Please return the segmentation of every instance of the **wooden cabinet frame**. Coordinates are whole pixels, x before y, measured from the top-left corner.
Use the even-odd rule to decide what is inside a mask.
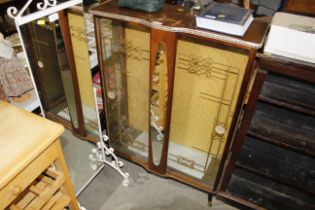
[[[167,178],[172,178],[193,186],[210,193],[215,194],[218,189],[219,182],[221,177],[225,161],[229,158],[230,145],[245,101],[244,101],[250,79],[252,74],[257,48],[261,48],[268,25],[264,23],[255,21],[247,33],[243,38],[228,36],[208,31],[196,29],[193,23],[194,17],[187,11],[177,10],[176,6],[167,5],[159,12],[150,14],[142,12],[125,9],[120,9],[116,7],[116,1],[110,1],[102,4],[89,11],[94,15],[95,28],[97,44],[98,59],[101,70],[102,83],[104,103],[106,107],[107,97],[107,93],[105,81],[103,54],[102,46],[104,45],[100,36],[101,35],[100,20],[104,18],[115,21],[120,21],[122,25],[126,24],[142,26],[149,28],[151,38],[150,45],[150,71],[152,76],[154,65],[155,51],[159,42],[164,42],[167,46],[167,62],[169,70],[168,73],[169,78],[168,83],[169,87],[168,92],[168,104],[169,108],[167,113],[166,126],[166,139],[163,145],[162,158],[159,166],[154,165],[152,159],[152,141],[149,139],[149,157],[147,162],[139,158],[122,153],[116,150],[117,154],[134,162],[142,166],[147,170],[160,176]],[[189,37],[195,39],[243,50],[247,52],[248,60],[236,105],[225,147],[213,188],[206,184],[178,172],[166,170],[167,166],[167,160],[170,122],[172,101],[173,83],[176,49],[177,41],[182,37]],[[108,118],[108,113],[105,114]]]

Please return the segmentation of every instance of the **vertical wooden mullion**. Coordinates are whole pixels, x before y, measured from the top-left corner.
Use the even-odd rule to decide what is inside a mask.
[[[242,84],[240,89],[237,101],[235,108],[234,116],[232,120],[231,125],[229,129],[229,133],[227,139],[227,140],[223,154],[221,160],[222,160],[219,166],[219,167],[214,185],[214,189],[217,190],[223,173],[224,163],[230,150],[230,146],[233,139],[237,123],[239,119],[240,114],[243,107],[245,96],[248,90],[249,86],[249,82],[252,75],[256,56],[256,49],[249,49],[249,58],[245,71],[243,78]]]
[[[72,46],[70,29],[67,11],[63,10],[65,11],[62,11],[58,12],[59,17],[59,21],[64,41],[70,70],[71,72],[73,82],[75,98],[76,98],[76,106],[78,121],[79,127],[77,128],[74,127],[72,122],[71,121],[73,131],[79,135],[85,138],[86,134],[84,127],[84,119],[83,114],[81,97],[79,88],[78,79],[76,71],[73,48]]]
[[[152,146],[151,129],[149,129],[149,168],[154,171],[158,173],[163,175],[166,173],[167,165],[168,147],[169,141],[170,127],[171,111],[172,105],[173,81],[175,65],[176,45],[176,33],[154,29],[152,27],[151,31],[150,50],[150,80],[149,89],[151,92],[152,84],[153,74],[155,66],[155,62],[156,54],[159,43],[163,43],[166,47],[167,71],[167,77],[168,79],[167,83],[168,89],[167,88],[168,93],[166,107],[167,107],[165,125],[165,134],[163,142],[162,153],[160,161],[160,165],[156,166],[153,161]],[[149,106],[150,106],[151,102],[150,91],[148,96],[150,101]],[[149,126],[150,124],[150,120],[151,116],[148,112],[149,116]],[[149,107],[149,113],[150,111],[151,108]]]
[[[256,70],[257,74],[253,84],[253,86],[246,109],[245,108],[245,113],[243,118],[239,129],[235,136],[235,140],[231,146],[230,152],[230,156],[226,163],[225,169],[224,170],[224,174],[221,181],[220,191],[226,191],[228,184],[235,167],[237,161],[242,149],[243,143],[244,145],[246,135],[250,125],[251,120],[254,114],[258,99],[268,72],[260,70]]]

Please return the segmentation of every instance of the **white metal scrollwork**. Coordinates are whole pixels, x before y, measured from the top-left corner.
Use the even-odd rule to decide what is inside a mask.
[[[57,3],[57,1],[55,0],[44,0],[44,2],[40,2],[37,4],[37,8],[40,10],[43,10],[47,8],[48,7],[52,7],[56,5]]]
[[[109,145],[109,139],[107,135],[103,135],[100,123],[100,119],[99,114],[97,110],[98,110],[96,89],[94,88],[93,87],[94,95],[94,99],[96,107],[97,115],[97,119],[99,132],[100,140],[97,144],[97,148],[93,148],[91,152],[93,153],[89,155],[90,160],[92,161],[91,165],[92,169],[96,170],[98,166],[98,163],[104,164],[104,163],[110,166],[116,170],[124,179],[122,183],[125,187],[129,186],[130,182],[129,178],[130,174],[122,171],[121,169],[124,165],[124,163],[118,159],[114,152],[114,148],[106,145]],[[111,161],[107,160],[111,158]]]
[[[111,147],[109,147],[105,144],[108,144],[108,137],[104,134],[101,141],[97,143],[97,148],[92,148],[92,153],[89,157],[92,162],[91,166],[95,171],[97,168],[97,162],[102,163],[104,163],[110,166],[116,170],[124,179],[122,183],[125,186],[129,186],[129,173],[124,173],[121,169],[124,165],[123,161],[119,161],[117,157],[114,153],[114,149]],[[113,159],[110,161],[106,159],[111,159],[109,158]],[[108,156],[110,157],[105,157]]]
[[[23,14],[27,9],[32,2],[34,0],[28,0],[24,6],[23,6],[19,12],[17,8],[12,6],[7,9],[7,13],[10,18],[15,19],[21,17],[22,17]],[[53,7],[53,6],[57,5],[57,1],[55,0],[44,0],[44,2],[41,2],[37,3],[37,7],[39,10],[43,10],[49,7]]]

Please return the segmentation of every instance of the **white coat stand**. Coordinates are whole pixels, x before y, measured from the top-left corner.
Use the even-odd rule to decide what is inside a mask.
[[[8,16],[14,19],[15,24],[21,43],[23,51],[26,53],[26,49],[25,47],[23,38],[20,30],[20,26],[31,22],[36,20],[56,13],[63,10],[74,6],[82,3],[82,0],[69,0],[63,3],[57,4],[57,0],[45,0],[36,4],[38,11],[27,15],[23,16],[24,12],[28,9],[33,0],[27,0],[24,6],[19,10],[15,7],[8,7],[7,12]],[[114,153],[114,149],[110,147],[107,147],[108,143],[108,137],[102,133],[101,128],[99,115],[98,110],[95,89],[94,94],[97,116],[99,132],[100,137],[100,141],[97,145],[98,149],[93,149],[90,158],[94,163],[91,165],[96,169],[95,162],[99,162],[103,164],[98,170],[98,172],[85,184],[85,188],[104,167],[104,163],[108,165],[115,169],[124,178],[123,183],[124,186],[128,186],[130,182],[129,181],[129,174],[121,171],[121,169],[124,165],[123,162],[119,161],[117,157]],[[31,69],[31,66],[27,55],[26,57],[27,65],[30,70],[30,73],[36,96],[39,99],[39,95],[38,92]],[[39,103],[42,115],[45,117],[42,105],[40,99]],[[81,210],[86,210],[86,209],[79,204]],[[111,161],[107,160],[107,158],[111,158]],[[79,191],[82,192],[83,189]]]

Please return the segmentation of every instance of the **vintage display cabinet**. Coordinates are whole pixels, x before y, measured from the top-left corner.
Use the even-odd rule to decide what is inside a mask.
[[[97,143],[99,137],[97,123],[96,119],[97,115],[94,98],[91,71],[89,61],[89,51],[87,46],[84,22],[83,12],[74,8],[75,9],[60,11],[58,14],[59,17],[52,21],[49,17],[42,18],[21,26],[21,29],[24,40],[29,40],[25,44],[32,71],[39,95],[45,116],[57,122],[61,123],[78,137]]]
[[[244,103],[244,99],[248,86],[257,49],[261,48],[268,25],[255,20],[243,38],[224,35],[196,28],[194,22],[194,15],[188,10],[172,5],[166,5],[160,11],[153,13],[148,13],[117,7],[117,1],[108,1],[97,6],[90,10],[94,17],[100,67],[102,77],[103,95],[105,103],[107,132],[111,144],[119,155],[141,165],[149,171],[164,177],[169,177],[191,185],[211,193],[217,189],[225,161],[229,154],[229,146]]]
[[[257,59],[257,74],[247,108],[242,123],[232,146],[233,154],[228,164],[221,188],[220,198],[231,201],[256,209],[315,209],[315,111],[315,68],[314,64],[273,56],[259,55]]]
[[[43,18],[22,26],[21,28],[24,39],[29,41],[26,43],[27,54],[30,62],[31,68],[38,91],[45,115],[49,118],[62,123],[72,130],[80,135],[85,136],[83,124],[82,110],[81,106],[78,106],[80,99],[80,93],[78,87],[75,71],[71,70],[68,60],[65,44],[59,23],[59,21],[52,22],[48,21],[48,18]]]

